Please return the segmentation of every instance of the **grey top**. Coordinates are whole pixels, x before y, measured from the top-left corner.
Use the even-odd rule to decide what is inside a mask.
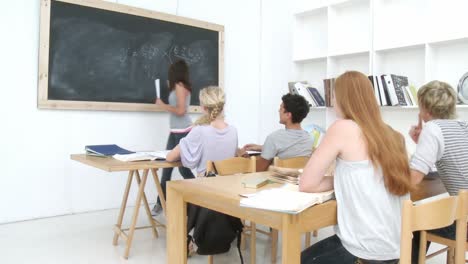
[[[401,217],[402,201],[409,199],[409,194],[398,196],[390,193],[385,186],[382,171],[380,167],[376,168],[369,160],[355,161],[348,161],[337,158],[334,176],[334,187],[337,204],[337,226],[335,226],[335,232],[340,239],[345,249],[355,256],[363,259],[374,260],[387,260],[399,258],[400,254]]]
[[[281,159],[283,159],[301,156],[310,156],[312,153],[313,142],[315,142],[310,134],[304,130],[290,129],[282,129],[274,132],[269,135],[266,139],[263,145],[262,150],[261,157],[266,160],[270,160],[277,156]]]
[[[236,128],[230,125],[223,129],[217,129],[210,125],[205,125],[201,126],[195,126],[187,136],[179,142],[182,165],[191,169],[196,169],[198,175],[204,174],[206,170],[206,163],[208,160],[215,161],[222,160],[235,157],[238,144],[238,137]]]
[[[177,116],[176,114],[172,113],[170,113],[170,129],[184,129],[189,127],[192,125],[192,121],[190,117],[189,117],[187,113],[181,116]],[[177,99],[176,95],[175,90],[172,90],[169,95],[168,100],[170,105],[174,107],[178,106],[177,105]],[[186,98],[186,107],[188,110],[188,108],[190,104],[191,94],[189,93]]]
[[[457,195],[459,189],[468,189],[468,123],[461,121],[443,119],[445,120],[432,120],[426,123],[419,137],[418,143],[414,155],[412,156],[410,165],[412,169],[417,170],[425,174],[435,165],[443,183],[450,195]]]

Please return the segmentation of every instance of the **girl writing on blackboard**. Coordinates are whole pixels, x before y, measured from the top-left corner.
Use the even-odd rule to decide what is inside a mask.
[[[192,121],[187,112],[190,103],[191,95],[191,85],[189,75],[189,69],[187,63],[183,60],[177,60],[169,67],[168,74],[169,89],[170,93],[168,98],[169,104],[164,103],[160,98],[157,98],[155,103],[164,110],[170,113],[170,132],[166,147],[167,151],[172,149],[179,144],[180,140],[186,136],[190,131],[192,127]],[[173,168],[167,168],[163,170],[161,181],[161,185],[164,195],[166,195],[166,182],[171,180],[171,177]],[[179,171],[184,179],[194,178],[194,176],[190,169],[183,167],[179,167]],[[159,214],[162,210],[160,199],[158,196],[158,200],[152,211],[153,215]]]

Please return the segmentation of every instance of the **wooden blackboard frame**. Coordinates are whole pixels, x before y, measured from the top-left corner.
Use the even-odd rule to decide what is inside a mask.
[[[151,104],[137,103],[124,103],[106,102],[84,101],[52,100],[48,100],[48,95],[49,51],[50,29],[51,7],[51,0],[41,0],[39,61],[38,84],[38,109],[59,109],[82,110],[101,110],[124,111],[163,111],[160,107]],[[216,24],[193,19],[139,8],[129,6],[115,3],[98,0],[54,0],[62,2],[127,14],[149,18],[180,24],[216,31],[219,35],[218,71],[219,81],[219,86],[224,88],[224,26]],[[197,113],[201,112],[201,107],[191,105],[188,110],[189,113]]]

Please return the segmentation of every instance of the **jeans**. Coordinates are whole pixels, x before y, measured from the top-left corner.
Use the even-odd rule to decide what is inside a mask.
[[[167,144],[166,149],[170,150],[177,146],[182,138],[183,138],[189,133],[170,133]],[[171,180],[171,179],[173,168],[164,168],[163,171],[161,179],[161,185],[163,192],[165,199],[166,197],[166,182]],[[180,173],[184,179],[190,179],[195,178],[191,170],[185,167],[180,167],[178,168]],[[161,204],[159,196],[157,202],[160,206]]]
[[[393,260],[380,261],[372,260],[366,260],[360,259],[349,252],[344,248],[340,240],[337,235],[335,235],[318,242],[305,250],[301,254],[301,264],[352,264],[356,263],[369,264],[394,264],[398,263],[399,259]]]
[[[427,232],[449,239],[454,240],[456,239],[456,222],[451,225],[443,228],[431,230]],[[419,259],[419,252],[420,236],[420,232],[418,231],[413,233],[412,248],[412,262],[413,264],[417,264]],[[427,242],[426,251],[426,253],[430,245],[430,242]],[[467,243],[468,241],[468,233],[467,235]]]

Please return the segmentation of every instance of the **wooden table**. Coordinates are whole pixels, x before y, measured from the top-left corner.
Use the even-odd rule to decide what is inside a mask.
[[[265,174],[269,172],[239,175],[203,178],[168,182],[167,189],[168,198],[167,203],[167,263],[174,264],[186,263],[187,259],[186,242],[187,237],[186,212],[187,203],[196,204],[220,212],[274,228],[281,231],[282,239],[282,263],[300,263],[301,245],[300,234],[336,224],[336,201],[332,200],[309,208],[296,215],[242,207],[239,204],[240,198],[239,194],[250,193],[267,188],[278,186],[278,184],[269,184],[259,189],[250,189],[242,187],[241,183],[244,178],[253,177],[259,174]]]
[[[336,224],[336,213],[337,203],[333,200],[311,207],[296,215],[242,207],[238,204],[241,198],[238,194],[251,193],[267,188],[277,187],[277,184],[269,184],[259,189],[250,189],[242,187],[241,183],[244,178],[253,177],[259,174],[268,174],[268,172],[239,175],[204,178],[180,181],[170,181],[167,186],[168,206],[167,215],[167,263],[174,264],[187,263],[186,238],[187,240],[186,209],[187,203],[196,204],[220,212],[274,228],[282,232],[282,263],[300,263],[301,243],[300,238],[301,234]],[[445,189],[439,178],[428,178],[423,181],[411,196],[413,200],[418,200],[445,192]]]
[[[71,159],[102,170],[110,172],[121,171],[128,171],[128,176],[125,190],[123,196],[119,214],[116,225],[114,227],[113,245],[117,245],[118,239],[121,236],[126,242],[126,249],[123,257],[128,258],[135,229],[151,228],[154,237],[158,237],[157,227],[165,227],[163,224],[152,218],[151,211],[148,204],[146,196],[144,191],[149,171],[151,171],[161,203],[164,212],[166,212],[166,205],[159,179],[157,173],[157,169],[176,167],[182,166],[180,162],[171,163],[163,161],[149,161],[127,162],[123,162],[110,157],[99,157],[82,154],[71,154]],[[121,227],[126,207],[132,180],[134,176],[138,187],[137,197],[130,227],[125,229]],[[151,225],[143,227],[136,227],[137,220],[142,200],[148,217],[148,219]],[[140,177],[139,170],[143,170],[142,177]],[[128,230],[128,234],[124,231]]]
[[[423,180],[422,182],[417,185],[415,190],[411,193],[411,199],[412,201],[416,201],[433,196],[446,192],[446,189],[441,180],[440,177],[436,176],[426,176]]]

